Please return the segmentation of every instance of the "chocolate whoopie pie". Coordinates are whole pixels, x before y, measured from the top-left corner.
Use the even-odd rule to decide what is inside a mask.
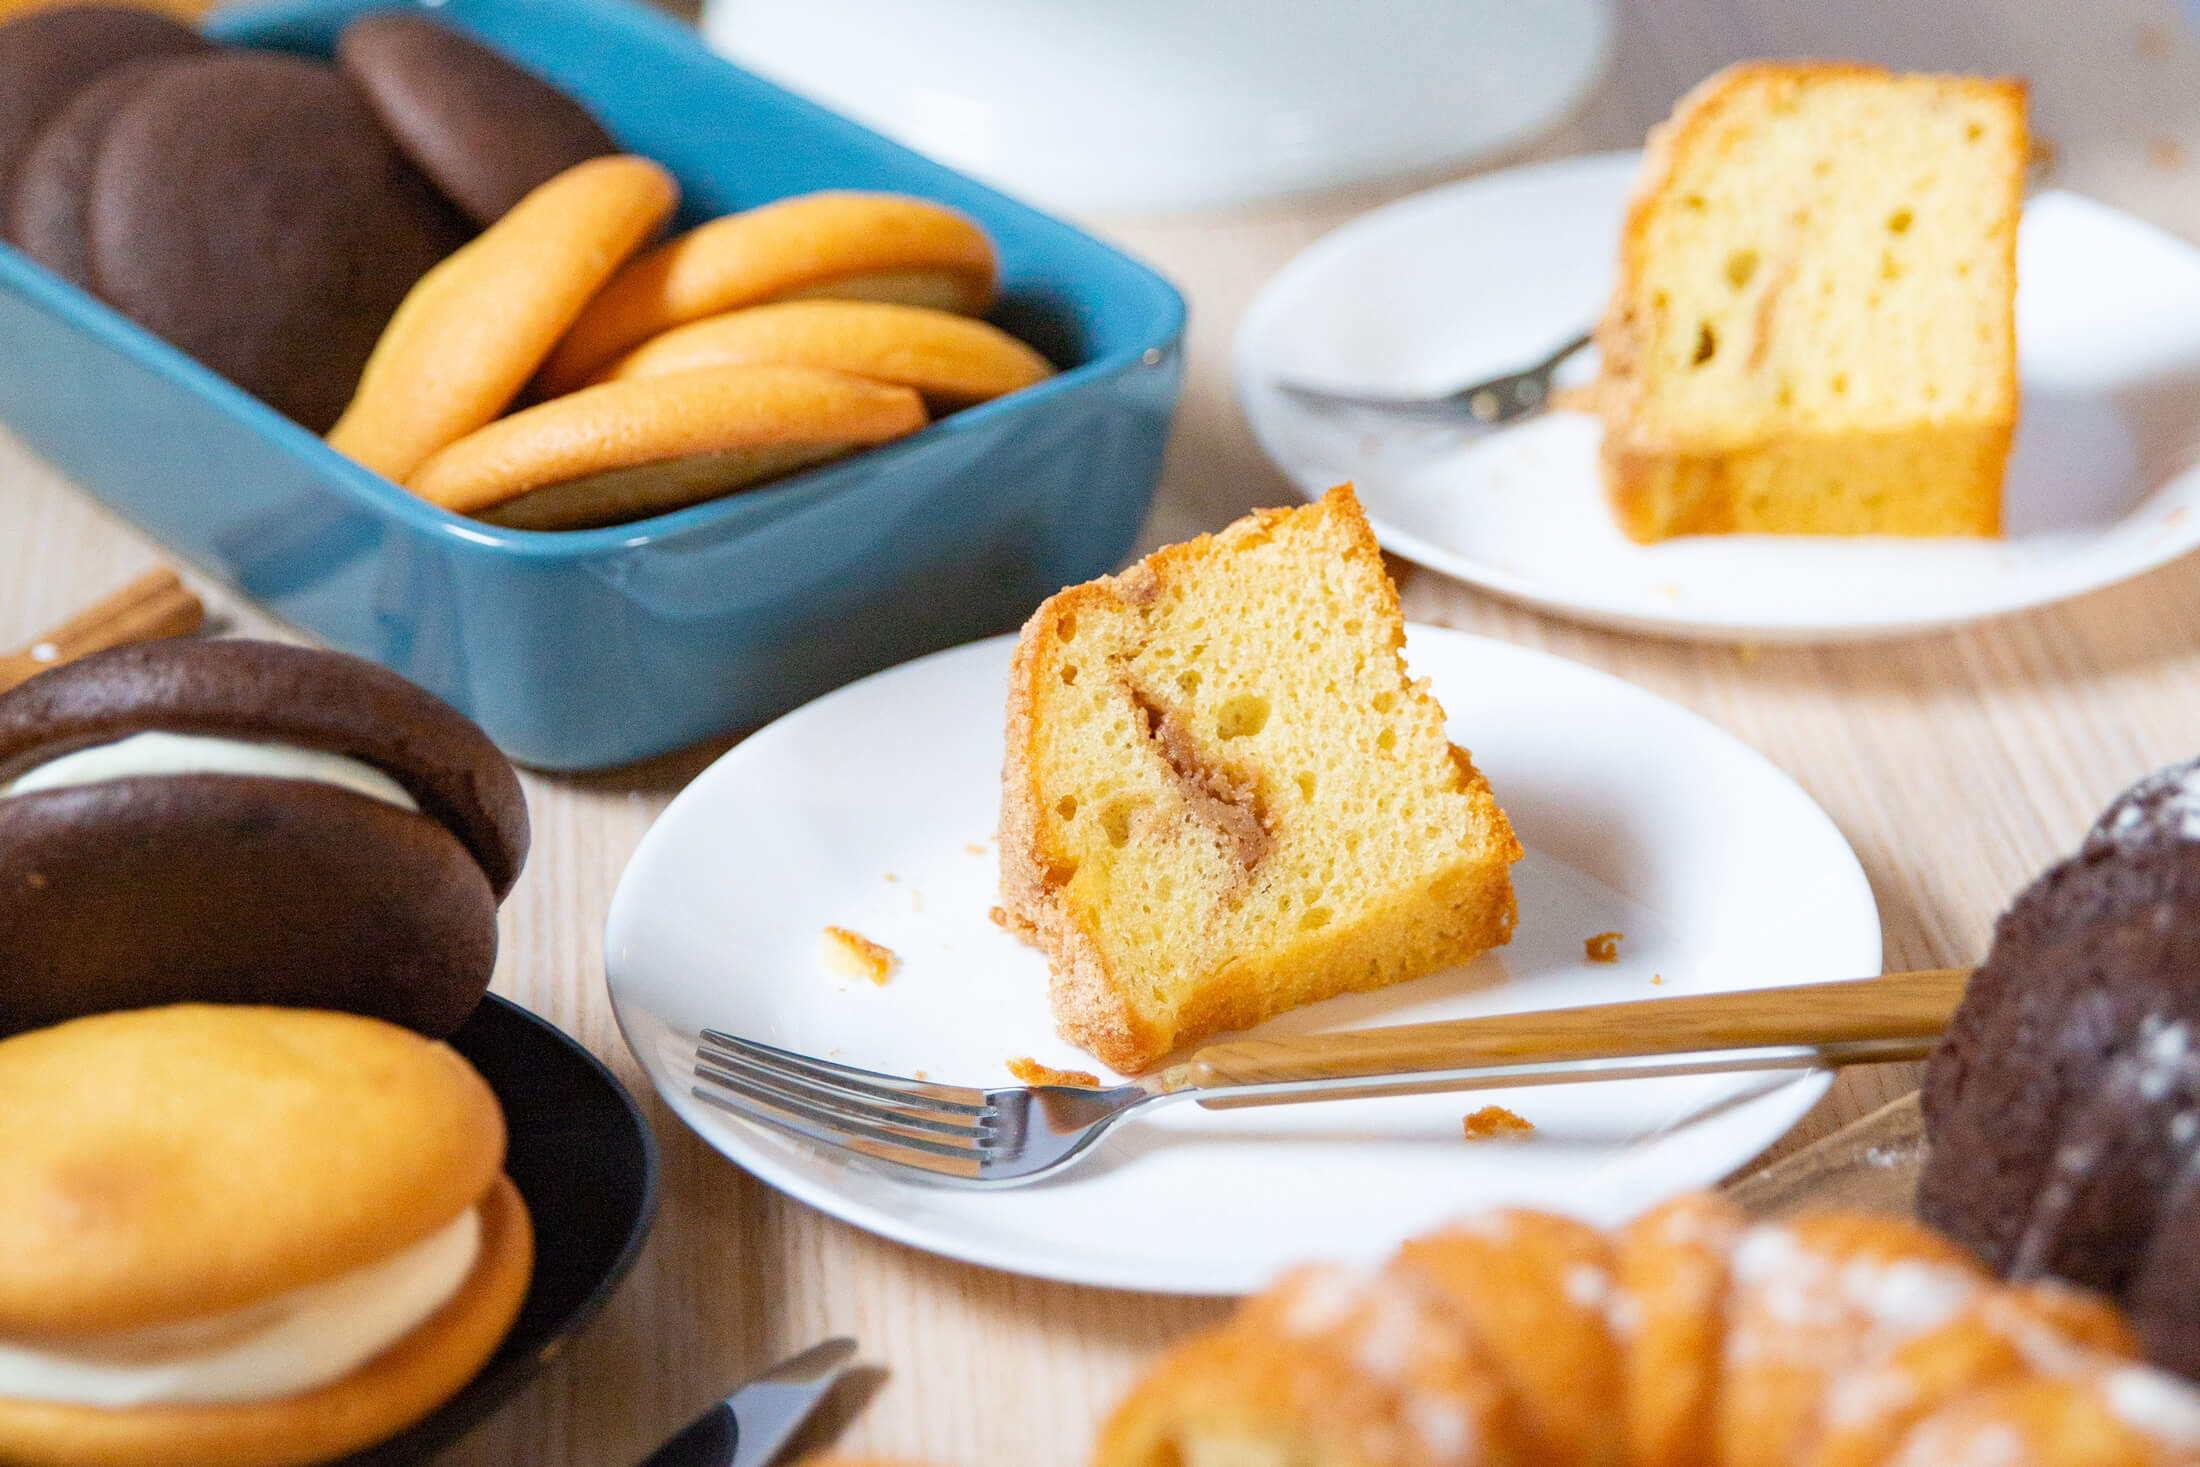
[[[84,212],[92,288],[125,314],[310,429],[324,432],[340,415],[384,325],[414,282],[467,237],[465,222],[393,144],[355,90],[332,67],[295,57],[233,50],[195,58],[163,69],[127,95],[101,143]]]
[[[525,801],[511,764],[470,720],[387,669],[341,654],[260,641],[169,641],[118,648],[42,674],[0,698],[0,1036],[99,1011],[193,1001],[344,1009],[390,1020],[437,1038],[455,1029],[480,1001],[495,962],[497,905],[518,875],[529,842]]]
[[[81,88],[112,67],[142,57],[203,52],[209,44],[195,32],[171,19],[140,9],[113,6],[77,5],[41,10],[0,26],[0,204],[8,199],[17,167],[39,133]]]
[[[344,29],[337,46],[338,62],[398,144],[427,176],[479,226],[492,225],[530,191],[579,162],[619,152],[616,143],[588,111],[565,93],[469,37],[416,13],[394,10],[362,17]]]

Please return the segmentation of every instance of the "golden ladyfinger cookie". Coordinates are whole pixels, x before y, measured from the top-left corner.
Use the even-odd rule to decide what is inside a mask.
[[[516,1319],[528,1291],[534,1260],[533,1232],[525,1205],[510,1179],[499,1175],[479,1202],[483,1236],[478,1261],[459,1291],[436,1313],[358,1369],[316,1390],[261,1402],[115,1408],[0,1398],[0,1461],[15,1467],[297,1467],[345,1456],[404,1431],[452,1397],[488,1363]]]
[[[615,156],[582,162],[536,188],[486,231],[431,270],[407,295],[375,346],[349,407],[327,436],[331,446],[377,472],[401,483],[434,453],[489,423],[505,410],[588,303],[627,259],[657,233],[677,203],[678,187],[661,165],[635,156]]]
[[[949,412],[1027,387],[1052,375],[1055,369],[1031,347],[984,321],[930,308],[864,301],[806,300],[767,304],[725,313],[667,331],[618,359],[598,374],[597,381],[651,376],[708,365],[791,364],[822,367],[917,389],[935,413]]]
[[[801,296],[894,302],[978,315],[992,303],[998,267],[992,241],[972,219],[946,206],[902,195],[835,191],[798,196],[710,221],[641,256],[618,273],[573,326],[539,373],[536,395],[547,398],[576,389],[626,351],[676,326],[751,305]]]
[[[602,384],[547,401],[493,423],[437,453],[420,467],[405,487],[446,509],[513,528],[568,529],[615,523],[675,509],[914,431],[928,420],[915,391],[808,366],[738,366],[709,368]]]

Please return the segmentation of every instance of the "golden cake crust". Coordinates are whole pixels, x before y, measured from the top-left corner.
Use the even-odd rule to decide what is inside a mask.
[[[123,1330],[225,1313],[384,1259],[445,1227],[484,1194],[501,1169],[506,1135],[500,1105],[484,1080],[450,1047],[378,1020],[321,1011],[185,1005],[89,1017],[0,1041],[0,1337],[48,1337]]]
[[[309,1393],[260,1403],[151,1406],[121,1409],[0,1398],[0,1461],[15,1467],[296,1467],[332,1459],[380,1442],[427,1416],[481,1371],[509,1331],[528,1293],[535,1255],[531,1221],[516,1187],[500,1173],[480,1200],[482,1237],[480,1258],[458,1293],[436,1313],[356,1371]]]

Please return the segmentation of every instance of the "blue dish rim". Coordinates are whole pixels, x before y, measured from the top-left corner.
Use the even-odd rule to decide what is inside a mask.
[[[1149,363],[1154,353],[1179,346],[1189,317],[1181,292],[1156,270],[1074,225],[973,180],[719,57],[687,26],[635,3],[598,4],[602,23],[632,27],[656,43],[682,45],[762,89],[810,125],[859,137],[869,146],[897,151],[924,170],[937,170],[989,195],[997,207],[1063,231],[1148,277],[1161,292],[1162,318],[1150,340],[1076,365],[1021,391],[945,416],[908,437],[782,480],[625,524],[573,531],[514,530],[458,515],[428,502],[339,453],[311,432],[75,285],[49,272],[3,241],[0,250],[19,284],[35,303],[125,352],[135,364],[169,380],[291,451],[375,512],[393,517],[417,532],[530,559],[584,559],[713,532],[725,518],[750,517],[829,496],[845,479],[890,468],[894,458],[1069,392],[1093,380]],[[220,8],[208,16],[202,28],[217,40],[325,17],[333,7],[325,0],[269,0]]]

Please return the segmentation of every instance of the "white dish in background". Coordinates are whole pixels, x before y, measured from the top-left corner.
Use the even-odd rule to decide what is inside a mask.
[[[1588,414],[1562,411],[1483,437],[1309,410],[1272,389],[1277,377],[1366,392],[1433,393],[1532,361],[1594,322],[1611,288],[1625,202],[1639,161],[1631,152],[1514,169],[1429,191],[1369,213],[1306,249],[1265,288],[1242,322],[1234,358],[1239,400],[1263,448],[1303,493],[1352,479],[1385,548],[1472,584],[1561,615],[1620,628],[1696,638],[1797,642],[1860,639],[1928,630],[2049,603],[2129,578],[2200,548],[2200,252],[2122,213],[2060,191],[2029,200],[2019,233],[2018,335],[2023,414],[2007,478],[2005,535],[2001,540],[1707,536],[1638,547],[1621,535],[1605,506],[1596,464],[1600,425]]]
[[[1650,1080],[1219,1112],[1185,1104],[1119,1125],[1092,1158],[1056,1181],[987,1193],[903,1181],[704,1106],[689,1094],[694,1037],[706,1025],[869,1068],[981,1086],[1013,1084],[1004,1062],[1022,1054],[1065,1068],[1097,1068],[1052,1031],[1043,958],[994,925],[1000,738],[1011,638],[946,651],[845,687],[765,728],[720,759],[676,799],[642,842],[617,889],[606,928],[610,996],[626,1039],[665,1101],[713,1146],[766,1181],[852,1224],[936,1253],[1056,1280],[1167,1292],[1232,1293],[1254,1290],[1292,1262],[1314,1257],[1376,1258],[1407,1236],[1477,1205],[1520,1201],[1614,1223],[1666,1195],[1720,1179],[1791,1128],[1827,1088],[1824,1073]],[[1842,835],[1800,788],[1754,752],[1702,720],[1629,684],[1548,655],[1443,629],[1411,628],[1407,657],[1443,701],[1529,849],[1515,873],[1522,921],[1512,945],[1465,968],[1303,1009],[1266,1025],[1265,1034],[1354,1027],[1860,976],[1880,970],[1880,928],[1871,890]],[[832,975],[817,952],[826,924],[845,926],[894,949],[903,963],[884,988]],[[1539,1127],[1531,1142],[1465,1142],[1461,1117],[1495,1101]],[[1624,932],[1616,965],[1587,964],[1584,939],[1609,929]]]
[[[1542,131],[1574,108],[1603,74],[1612,52],[1612,0],[1389,0],[1376,6],[1340,0],[1020,0],[929,0],[705,0],[700,23],[708,43],[735,61],[915,148],[1021,195],[1072,210],[1206,208],[1409,173],[1497,151]]]

